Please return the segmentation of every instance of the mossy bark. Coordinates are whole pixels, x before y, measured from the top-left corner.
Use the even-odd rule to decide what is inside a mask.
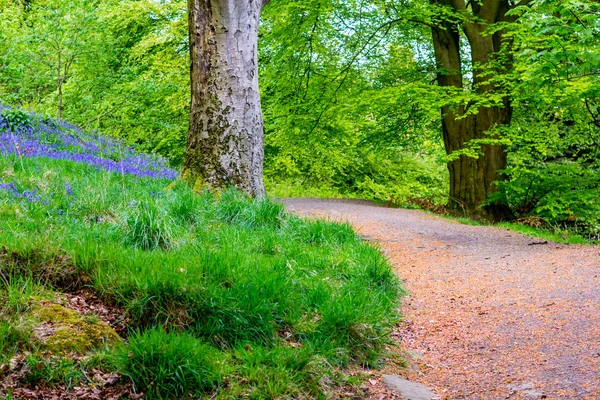
[[[257,45],[260,14],[267,0],[188,0],[190,53],[191,57],[191,100],[190,121],[184,166],[181,178],[197,190],[234,186],[253,196],[263,197],[265,193],[262,173],[264,153],[263,124],[258,83],[258,63]]]
[[[438,84],[443,87],[451,87],[464,90],[461,54],[460,28],[469,42],[473,68],[472,89],[479,95],[484,96],[503,92],[503,88],[492,81],[490,77],[505,73],[512,68],[512,61],[509,54],[500,52],[510,48],[510,42],[500,30],[492,34],[485,33],[489,27],[498,22],[507,21],[506,13],[511,7],[507,0],[484,0],[480,3],[473,2],[469,5],[460,0],[431,0],[431,4],[437,4],[470,15],[459,22],[445,19],[436,24],[432,30],[436,62],[441,71],[438,75]],[[497,144],[480,144],[480,153],[478,158],[462,155],[448,163],[450,182],[449,205],[465,213],[471,218],[490,220],[502,220],[510,217],[510,211],[505,207],[493,204],[482,207],[489,195],[497,190],[495,182],[503,179],[500,173],[507,165],[507,155],[504,146]],[[489,106],[477,106],[472,103],[455,107],[446,106],[442,108],[442,123],[443,137],[447,154],[451,154],[464,148],[469,142],[481,139],[497,139],[498,137],[489,135],[489,131],[496,127],[510,124],[512,115],[512,107],[508,96],[503,96],[501,101]],[[494,64],[493,70],[489,65],[493,60]],[[478,107],[474,114],[471,107]]]

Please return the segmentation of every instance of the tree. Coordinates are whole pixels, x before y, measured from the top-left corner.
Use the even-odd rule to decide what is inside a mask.
[[[262,174],[264,153],[263,144],[263,123],[258,85],[258,30],[261,11],[270,0],[188,0],[189,34],[191,62],[191,97],[190,122],[182,178],[198,190],[206,187],[215,188],[232,185],[253,196],[262,197],[265,193]]]
[[[69,97],[72,92],[67,95],[71,81],[82,75],[82,71],[89,68],[91,61],[98,58],[98,48],[101,42],[101,30],[92,12],[97,8],[98,4],[95,0],[68,0],[61,2],[41,0],[34,2],[15,2],[7,1],[0,3],[0,50],[5,54],[0,61],[2,74],[0,88],[3,100],[10,103],[54,111],[58,119],[62,119],[66,103],[65,98]]]
[[[503,179],[499,172],[506,168],[507,158],[506,149],[496,136],[491,135],[492,130],[510,124],[512,116],[512,105],[508,94],[498,77],[510,71],[512,67],[511,40],[500,25],[515,21],[508,11],[527,2],[516,4],[507,0],[487,0],[466,2],[462,0],[429,0],[437,10],[432,27],[435,59],[438,67],[438,85],[455,92],[461,100],[453,104],[447,104],[442,107],[442,130],[446,151],[450,158],[448,165],[450,176],[450,205],[465,210],[470,216],[493,220],[505,219],[511,215],[508,208],[494,203],[483,207],[490,194],[496,191],[496,181]],[[471,63],[471,78],[470,87],[466,85],[464,65]],[[467,150],[474,145],[478,147],[476,154]],[[463,60],[465,54],[469,54],[470,60]],[[468,44],[461,38],[461,33],[465,36]]]
[[[600,178],[597,173],[600,166],[600,34],[600,4],[594,0],[570,0],[559,2],[548,0],[536,0],[523,10],[518,25],[514,25],[511,34],[514,38],[514,74],[512,94],[514,113],[511,128],[506,131],[506,137],[511,143],[508,158],[507,179],[500,184],[499,191],[492,197],[509,205],[517,217],[540,226],[558,226],[588,237],[597,238],[600,232]]]

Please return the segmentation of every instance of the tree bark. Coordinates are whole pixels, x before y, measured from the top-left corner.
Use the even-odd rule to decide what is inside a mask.
[[[436,61],[439,69],[437,80],[440,86],[464,90],[461,62],[461,46],[459,29],[463,31],[469,42],[471,51],[471,62],[474,67],[472,81],[474,90],[481,96],[503,89],[490,81],[490,68],[488,64],[500,51],[502,46],[509,44],[500,32],[483,34],[490,25],[505,20],[505,15],[509,8],[508,0],[484,0],[480,3],[470,2],[470,11],[462,0],[431,0],[432,4],[443,6],[470,16],[452,21],[442,19],[432,27],[432,34]],[[503,179],[499,172],[506,168],[507,157],[504,146],[494,144],[481,144],[479,158],[462,155],[448,163],[450,178],[449,206],[463,212],[473,219],[500,220],[511,217],[508,208],[496,204],[492,204],[482,207],[490,194],[496,191],[495,182]],[[498,138],[487,133],[496,126],[511,124],[512,108],[508,97],[503,97],[501,104],[478,108],[474,114],[470,109],[471,104],[454,107],[446,106],[442,107],[442,129],[445,148],[448,155],[465,148],[468,142],[480,139]],[[493,70],[493,74],[502,74],[512,67],[510,56],[496,62],[497,67]]]
[[[63,104],[62,82],[61,71],[62,66],[61,63],[61,55],[59,51],[58,55],[57,66],[57,85],[58,97],[57,116],[57,120],[62,120]]]
[[[188,0],[190,53],[191,57],[191,98],[190,121],[184,165],[181,178],[190,183],[196,191],[234,186],[252,196],[263,197],[265,192],[262,174],[264,153],[263,144],[263,124],[258,83],[258,63],[257,43],[260,14],[267,1],[259,0]]]

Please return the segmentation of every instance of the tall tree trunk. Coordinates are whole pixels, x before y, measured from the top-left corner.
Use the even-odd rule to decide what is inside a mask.
[[[471,51],[471,62],[473,66],[473,89],[480,95],[485,95],[502,89],[490,81],[490,70],[488,64],[506,42],[500,31],[492,35],[484,33],[489,26],[504,19],[509,3],[503,0],[484,0],[480,3],[471,2],[472,20],[460,20],[454,21],[442,20],[432,28],[432,32],[436,62],[441,70],[438,74],[438,84],[443,87],[452,87],[464,90],[461,63],[461,50],[459,29],[462,29],[469,42]],[[494,182],[503,179],[499,172],[506,168],[507,159],[505,147],[495,144],[481,144],[479,157],[475,158],[462,155],[448,163],[450,178],[449,205],[466,213],[473,218],[491,220],[507,219],[511,214],[507,208],[494,204],[482,207],[490,194],[497,190]],[[465,148],[468,142],[479,139],[494,138],[487,133],[494,127],[509,124],[511,120],[512,110],[509,99],[505,96],[500,104],[478,108],[474,114],[469,108],[472,104],[457,107],[443,106],[442,111],[442,127],[446,153],[450,154]],[[451,8],[455,11],[466,12],[468,7],[460,0],[431,0],[432,3]],[[505,73],[511,66],[511,59],[507,57],[493,73],[498,74]]]
[[[258,64],[257,44],[260,13],[268,0],[188,0],[190,53],[191,57],[191,100],[190,121],[182,179],[191,183],[196,191],[206,188],[220,188],[232,185],[252,196],[264,196],[265,192],[262,174],[263,162],[263,124],[258,83]]]

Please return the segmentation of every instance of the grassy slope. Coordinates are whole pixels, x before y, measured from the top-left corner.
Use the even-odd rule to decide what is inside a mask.
[[[398,319],[398,297],[403,291],[381,252],[360,240],[350,226],[320,221],[306,221],[285,213],[281,204],[248,199],[234,191],[225,191],[218,199],[208,194],[195,195],[182,185],[166,191],[168,180],[132,177],[76,162],[43,158],[28,158],[18,155],[0,156],[0,184],[15,186],[0,192],[0,250],[0,267],[6,281],[0,284],[0,329],[6,333],[0,343],[0,365],[19,352],[44,357],[29,340],[31,334],[18,322],[31,296],[51,296],[51,290],[66,290],[86,284],[107,302],[124,308],[130,318],[128,344],[98,351],[70,369],[83,369],[82,362],[126,375],[151,398],[172,398],[210,394],[219,398],[248,396],[258,398],[308,395],[312,397],[327,396],[333,386],[348,382],[341,369],[354,363],[375,364],[389,332]],[[64,374],[48,384],[64,385]],[[76,380],[85,380],[85,375],[75,374]]]

